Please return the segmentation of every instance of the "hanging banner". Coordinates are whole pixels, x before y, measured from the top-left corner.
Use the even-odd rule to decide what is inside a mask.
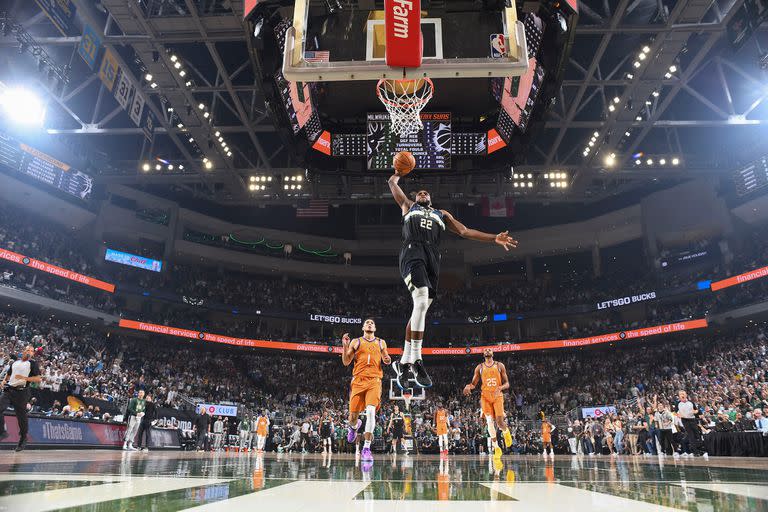
[[[99,77],[110,92],[113,91],[114,85],[118,74],[119,66],[117,61],[108,47],[105,51],[99,71]]]
[[[135,88],[129,79],[126,73],[121,72],[117,81],[117,86],[114,90],[114,95],[117,101],[124,110],[128,110],[129,106],[131,103],[135,92]]]
[[[155,124],[155,118],[153,113],[148,110],[146,115],[142,124],[142,129],[146,139],[151,142],[153,136]]]
[[[56,27],[64,36],[68,36],[72,34],[72,28],[76,13],[76,7],[72,4],[71,0],[36,0],[34,1]]]
[[[78,48],[78,53],[92,70],[95,70],[97,65],[97,60],[101,46],[101,39],[94,29],[88,25],[84,25],[82,38]]]
[[[144,108],[145,104],[145,100],[140,92],[136,91],[133,100],[131,104],[131,108],[129,112],[130,117],[137,126],[141,126],[141,122]]]

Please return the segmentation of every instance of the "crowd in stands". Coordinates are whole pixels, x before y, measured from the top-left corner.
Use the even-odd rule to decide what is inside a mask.
[[[268,410],[275,427],[271,435],[277,446],[287,447],[296,427],[307,421],[316,424],[326,410],[332,412],[338,426],[344,423],[350,371],[335,357],[279,356],[227,347],[208,346],[158,337],[147,339],[119,335],[85,324],[14,313],[0,313],[0,362],[4,368],[26,343],[34,344],[44,377],[41,388],[81,397],[123,403],[142,389],[152,394],[159,405],[174,407],[186,406],[185,398],[213,403],[229,401],[241,404],[246,412]],[[741,332],[701,336],[682,334],[652,342],[634,342],[624,346],[496,355],[508,368],[511,385],[506,407],[517,438],[513,447],[519,453],[535,453],[539,448],[538,424],[529,422],[540,410],[559,421],[561,441],[565,441],[566,421],[575,419],[574,411],[580,407],[619,404],[618,419],[628,435],[646,405],[673,405],[678,390],[687,390],[700,410],[703,428],[725,428],[725,418],[735,427],[740,420],[750,421],[758,409],[768,416],[768,358],[765,331],[757,326]],[[486,437],[478,413],[477,396],[466,398],[459,393],[478,361],[474,358],[462,357],[429,364],[434,383],[424,402],[413,401],[411,427],[419,446],[428,451],[434,443],[432,416],[438,403],[445,405],[451,414],[453,452],[478,453]],[[78,417],[98,417],[99,411],[85,409],[78,411],[61,403],[30,405],[37,413]],[[385,429],[394,403],[387,399],[386,385],[379,422]],[[570,431],[586,436],[584,425],[573,423]],[[392,376],[385,370],[385,383]],[[606,435],[597,437],[605,444]]]

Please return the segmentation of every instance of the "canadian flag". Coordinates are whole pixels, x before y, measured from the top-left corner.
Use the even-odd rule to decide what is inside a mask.
[[[501,197],[483,197],[481,202],[482,214],[483,216],[494,217],[513,217],[515,212],[514,207],[514,202],[512,198],[500,196]]]

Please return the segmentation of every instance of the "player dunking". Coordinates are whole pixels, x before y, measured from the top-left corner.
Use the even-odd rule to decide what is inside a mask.
[[[503,391],[509,389],[509,382],[505,366],[501,363],[493,360],[493,351],[488,348],[483,351],[484,361],[476,366],[472,382],[464,387],[463,393],[468,396],[476,387],[478,382],[482,382],[481,393],[481,404],[483,413],[485,417],[494,452],[494,458],[501,459],[502,451],[496,439],[496,431],[494,427],[494,418],[496,426],[501,430],[507,448],[512,446],[512,437],[507,425],[504,404]]]
[[[345,366],[350,365],[354,359],[353,373],[349,403],[348,433],[347,437],[348,443],[354,443],[357,436],[357,430],[360,426],[359,415],[365,411],[366,419],[364,435],[364,447],[361,453],[361,461],[365,463],[373,463],[373,457],[370,449],[375,425],[375,414],[380,405],[382,387],[381,380],[383,373],[381,364],[391,364],[391,359],[388,353],[385,341],[375,336],[376,327],[373,319],[366,319],[363,324],[363,336],[353,340],[345,333],[342,339],[343,350],[342,355],[342,361]]]
[[[446,211],[432,208],[430,193],[425,190],[417,191],[415,203],[408,198],[398,184],[401,175],[395,174],[388,181],[391,192],[403,215],[403,243],[399,257],[400,274],[412,296],[413,304],[412,314],[406,326],[404,351],[399,361],[392,364],[397,377],[396,382],[401,389],[408,387],[407,382],[412,376],[419,387],[426,388],[433,384],[423,364],[421,352],[427,311],[436,295],[440,268],[440,257],[439,249],[442,232],[447,229],[467,239],[498,244],[506,250],[517,247],[517,241],[505,231],[495,235],[468,228]]]
[[[438,438],[440,454],[442,456],[447,456],[449,449],[448,434],[449,428],[448,411],[440,403],[435,413],[435,425],[436,433]]]

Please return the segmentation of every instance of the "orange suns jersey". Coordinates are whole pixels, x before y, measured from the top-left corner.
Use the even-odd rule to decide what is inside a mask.
[[[259,416],[257,420],[257,435],[262,436],[267,436],[268,420],[267,418],[263,416]]]
[[[442,435],[447,434],[447,419],[448,417],[446,409],[439,409],[436,413],[435,418],[437,434]]]
[[[487,366],[484,361],[481,365],[481,382],[482,384],[481,389],[482,395],[491,396],[495,393],[502,384],[501,373],[499,369],[499,362],[494,362],[491,366]]]
[[[551,424],[545,421],[542,425],[542,437],[546,440],[551,440]]]
[[[374,378],[383,378],[383,371],[381,365],[382,356],[383,352],[386,347],[386,343],[381,339],[377,337],[369,341],[362,337],[352,340],[352,346],[355,350],[353,374],[353,379]]]

